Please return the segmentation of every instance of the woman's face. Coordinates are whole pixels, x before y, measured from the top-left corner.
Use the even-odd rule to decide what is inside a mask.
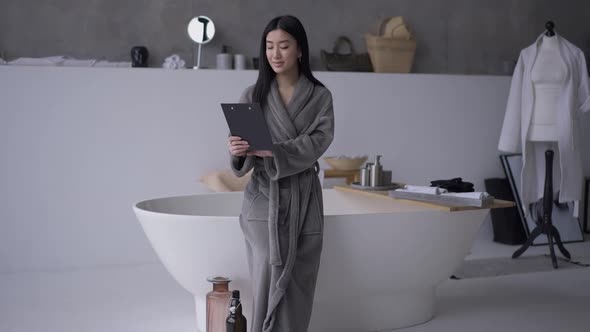
[[[287,32],[281,29],[277,29],[268,33],[266,39],[266,56],[270,65],[276,74],[284,74],[298,69],[298,59],[301,54],[296,40]]]

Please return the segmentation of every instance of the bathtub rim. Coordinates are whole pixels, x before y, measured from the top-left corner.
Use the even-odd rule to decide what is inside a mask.
[[[404,213],[436,212],[445,214],[448,213],[456,213],[479,210],[492,210],[495,206],[479,207],[472,207],[462,210],[446,209],[448,208],[425,207],[421,202],[417,202],[400,199],[396,199],[386,196],[378,194],[370,193],[370,195],[375,195],[369,199],[389,200],[398,203],[411,205],[416,208],[404,211],[376,212],[366,211],[342,214],[324,214],[324,219],[328,219],[336,217],[347,217],[363,215],[378,215]],[[140,206],[156,201],[193,198],[200,196],[231,195],[243,195],[245,191],[233,191],[231,192],[221,192],[199,193],[181,195],[167,196],[163,196],[142,200],[133,204],[132,207],[134,211],[141,211],[141,213],[149,213],[159,215],[165,215],[186,218],[204,217],[214,219],[228,219],[239,218],[240,213],[233,215],[213,215],[169,213],[151,210],[145,208]],[[334,188],[326,188],[322,191],[330,191],[347,194],[347,192]],[[353,195],[363,195],[363,193],[353,193]],[[364,196],[365,200],[368,197]]]

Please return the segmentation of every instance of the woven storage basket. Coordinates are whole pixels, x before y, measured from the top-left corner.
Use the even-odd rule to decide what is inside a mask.
[[[324,159],[333,169],[338,170],[358,170],[363,163],[367,160],[367,157],[347,158],[324,157]]]
[[[410,73],[413,64],[416,47],[416,42],[414,38],[407,40],[382,37],[367,34],[365,37],[368,52],[375,72],[398,73]]]

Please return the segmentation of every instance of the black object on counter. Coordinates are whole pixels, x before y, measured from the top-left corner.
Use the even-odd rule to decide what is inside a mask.
[[[252,58],[253,69],[259,69],[259,58],[257,57],[253,57],[255,58]]]
[[[147,63],[149,55],[148,49],[144,46],[135,46],[131,48],[131,52],[130,53],[132,61],[132,67],[148,67]]]
[[[460,178],[455,178],[447,180],[439,180],[431,181],[431,187],[437,187],[445,189],[451,192],[458,192],[456,193],[464,192],[474,192],[474,187],[473,183],[467,182],[462,181],[462,178],[458,177]]]

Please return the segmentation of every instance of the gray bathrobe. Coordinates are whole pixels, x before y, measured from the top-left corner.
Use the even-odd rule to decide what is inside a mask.
[[[242,176],[254,167],[252,178],[246,187],[240,219],[240,224],[245,237],[250,274],[252,278],[254,299],[251,323],[251,332],[306,332],[310,318],[322,247],[323,229],[323,207],[321,186],[317,174],[319,170],[317,161],[333,140],[334,120],[331,93],[324,87],[316,86],[302,74],[287,108],[283,103],[275,80],[273,82],[263,110],[273,141],[273,157],[231,157],[231,167],[237,176]],[[251,102],[253,85],[242,94],[240,102]]]

